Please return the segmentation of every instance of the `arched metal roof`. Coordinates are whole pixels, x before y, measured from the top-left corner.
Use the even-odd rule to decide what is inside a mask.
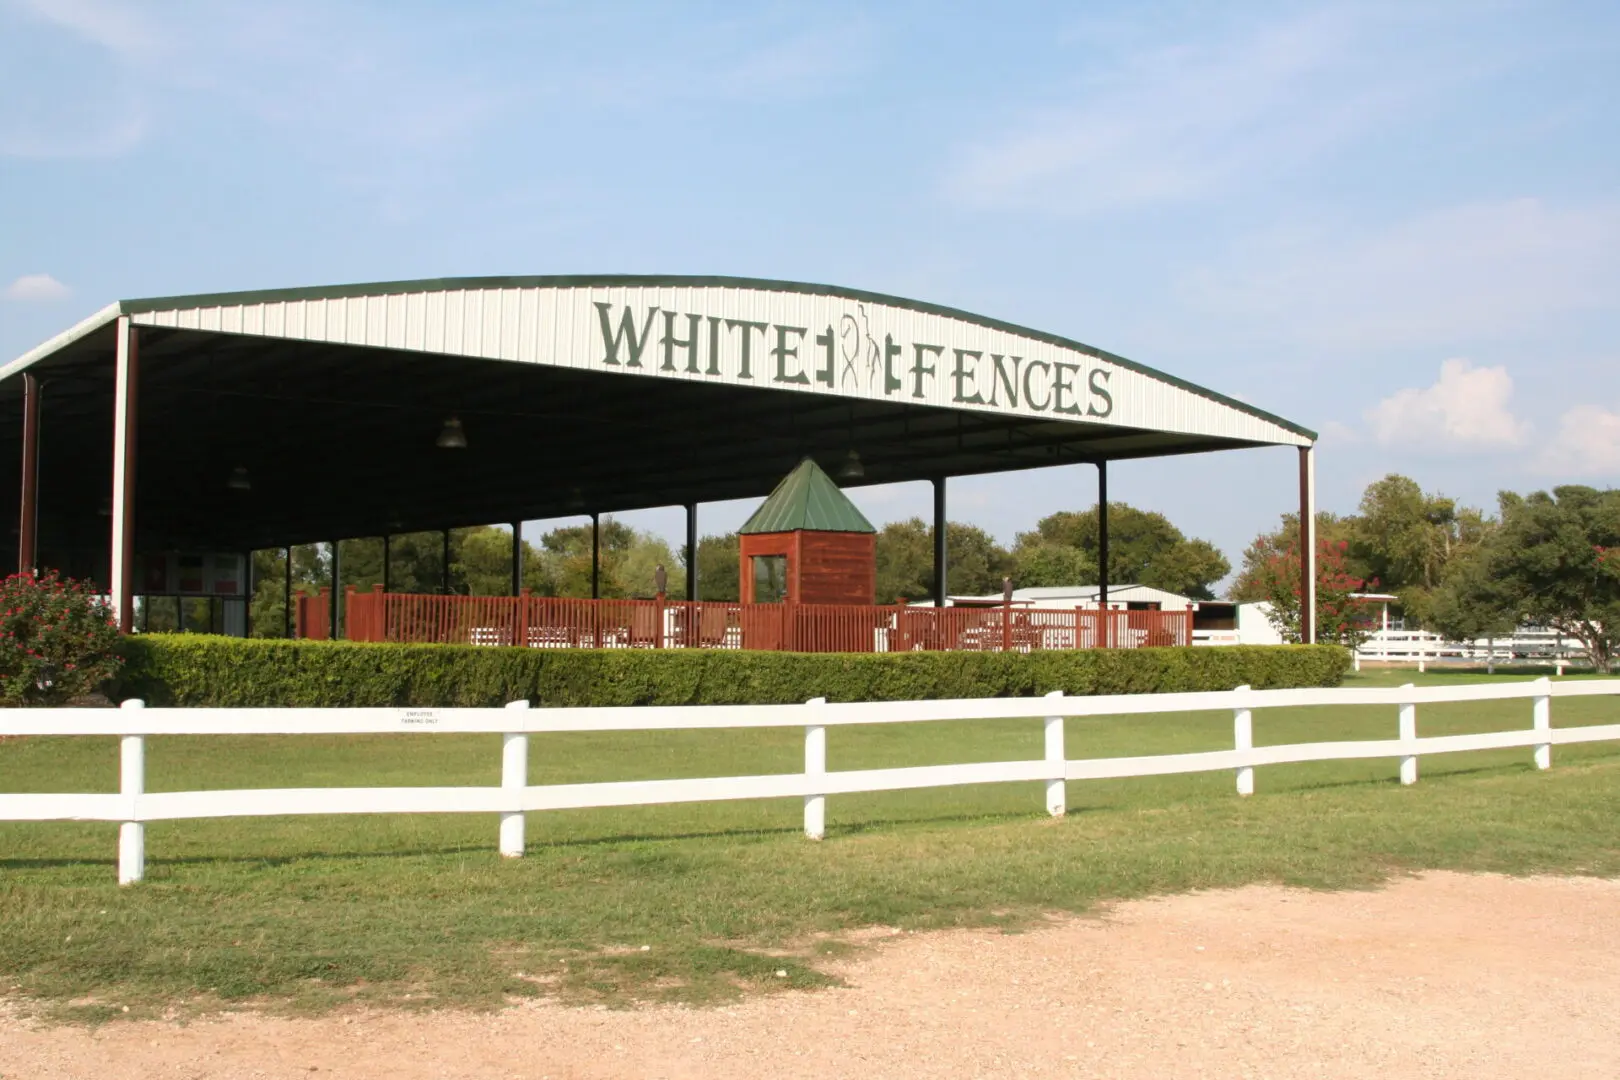
[[[1067,338],[945,307],[853,289],[746,278],[606,275],[441,279],[120,301],[0,369],[0,401],[15,397],[24,370],[45,379],[41,492],[44,505],[94,534],[93,508],[59,505],[64,490],[99,491],[110,454],[113,324],[126,316],[140,334],[140,527],[150,544],[202,543],[239,548],[403,530],[762,495],[807,454],[831,467],[856,448],[871,483],[1265,445],[1310,446],[1316,435],[1304,427],[1182,379]],[[432,437],[450,412],[462,418],[471,446],[467,452],[436,451]],[[18,443],[15,409],[0,409],[0,470]],[[251,499],[226,490],[223,480],[240,464],[255,478]]]

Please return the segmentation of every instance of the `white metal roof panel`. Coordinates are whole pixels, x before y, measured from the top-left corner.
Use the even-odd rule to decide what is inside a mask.
[[[833,287],[744,278],[564,278],[458,279],[127,301],[115,305],[1,370],[6,375],[119,314],[130,314],[137,324],[555,366],[631,377],[702,382],[999,414],[1138,431],[1163,432],[1261,444],[1310,446],[1314,432],[1213,391],[1068,339],[934,305]]]

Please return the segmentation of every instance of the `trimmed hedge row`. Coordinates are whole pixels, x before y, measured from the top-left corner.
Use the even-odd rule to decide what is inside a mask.
[[[1335,646],[1215,647],[996,653],[819,654],[695,650],[582,650],[247,640],[208,635],[148,634],[124,639],[126,662],[115,693],[156,706],[494,706],[525,698],[540,706],[602,706],[799,703],[819,695],[837,701],[1033,696],[1059,689],[1074,695],[1222,690],[1246,683],[1261,688],[1339,685],[1349,665],[1348,651]]]

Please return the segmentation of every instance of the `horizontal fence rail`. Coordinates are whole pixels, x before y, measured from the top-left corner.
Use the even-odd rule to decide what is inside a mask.
[[[0,821],[107,821],[120,823],[119,882],[133,883],[145,876],[144,822],[179,819],[357,813],[494,813],[500,815],[499,852],[509,857],[523,854],[526,812],[784,797],[804,799],[804,833],[815,840],[824,836],[827,796],[987,783],[1045,781],[1047,812],[1060,817],[1066,810],[1065,782],[1233,770],[1239,795],[1253,794],[1255,767],[1317,761],[1398,758],[1402,783],[1417,781],[1417,760],[1425,754],[1531,747],[1537,768],[1550,768],[1552,746],[1620,739],[1620,724],[1553,729],[1551,699],[1620,695],[1620,679],[1554,683],[1544,678],[1516,683],[1419,687],[1264,690],[1070,697],[1055,692],[1044,697],[829,704],[820,698],[802,705],[530,709],[522,700],[503,708],[207,709],[149,708],[130,700],[119,709],[20,709],[0,711],[0,736],[119,736],[121,790],[116,794],[0,794]],[[145,738],[156,735],[497,733],[503,735],[501,785],[494,787],[363,787],[145,792]],[[529,786],[527,763],[530,736],[569,732],[803,728],[806,764],[800,773]],[[828,727],[933,721],[1042,718],[1046,743],[1042,759],[827,772]],[[1212,711],[1233,713],[1233,749],[1179,754],[1071,760],[1064,754],[1064,718]],[[1252,716],[1257,709],[1348,705],[1387,706],[1396,711],[1396,738],[1253,746]],[[1527,699],[1531,704],[1529,728],[1473,734],[1417,737],[1416,714],[1422,704]]]
[[[1000,606],[915,607],[907,605],[853,605],[614,599],[599,600],[533,596],[485,597],[362,592],[350,586],[343,597],[343,634],[348,640],[555,648],[689,648],[819,652],[1021,651],[1107,647],[1184,646],[1192,644],[1191,611],[1107,611],[1083,608],[1058,610]],[[297,625],[299,637],[327,638],[330,595],[323,595],[299,599]]]

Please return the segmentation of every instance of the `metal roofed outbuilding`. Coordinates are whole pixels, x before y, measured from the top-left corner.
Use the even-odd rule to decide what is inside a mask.
[[[86,552],[126,618],[135,551],[186,547],[230,552],[390,533],[759,496],[807,455],[831,466],[858,450],[868,484],[931,479],[941,520],[945,477],[1073,463],[1105,464],[1110,460],[1272,445],[1300,448],[1303,521],[1310,523],[1313,431],[1231,398],[1070,339],[937,305],[839,287],[742,278],[603,275],[429,280],[118,301],[0,369],[0,470],[21,510],[13,552],[20,567]],[[451,416],[459,420],[467,448],[444,451],[435,442]]]

